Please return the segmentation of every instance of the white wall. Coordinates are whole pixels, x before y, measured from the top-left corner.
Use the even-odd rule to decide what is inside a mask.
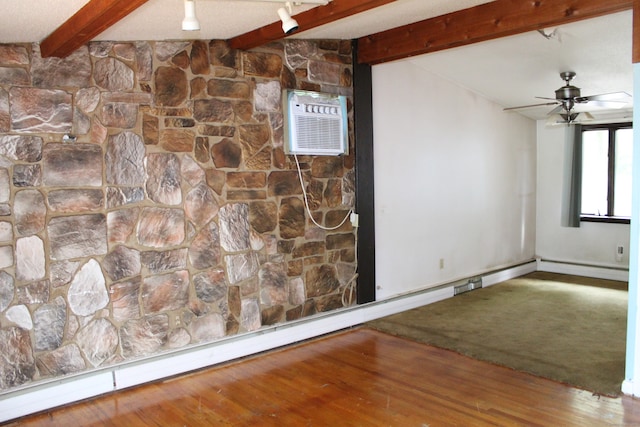
[[[569,164],[570,151],[567,146],[565,135],[567,128],[562,126],[548,128],[543,120],[537,123],[538,146],[536,248],[537,255],[544,260],[566,262],[605,267],[628,268],[629,262],[628,251],[629,253],[630,225],[582,222],[579,228],[562,227],[562,219],[563,191],[566,191],[566,178],[565,173]],[[622,261],[616,261],[615,254],[617,245],[623,245],[625,249]]]
[[[536,180],[535,123],[516,114],[504,113],[500,107],[465,89],[461,88],[414,65],[408,60],[373,66],[373,97],[377,300],[384,299],[394,295],[451,281],[533,259],[535,254],[535,188]]]

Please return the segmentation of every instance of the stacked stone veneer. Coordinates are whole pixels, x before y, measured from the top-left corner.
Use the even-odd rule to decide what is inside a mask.
[[[331,232],[312,225],[306,212],[295,163],[283,150],[282,89],[297,88],[352,95],[350,41],[284,41],[251,51],[234,51],[223,41],[91,43],[65,59],[41,58],[38,45],[0,45],[0,356],[0,392],[35,381],[93,369],[220,338],[342,307],[341,295],[355,272],[355,237],[349,221]],[[338,157],[300,157],[312,216],[322,225],[337,227],[354,203],[353,155]]]

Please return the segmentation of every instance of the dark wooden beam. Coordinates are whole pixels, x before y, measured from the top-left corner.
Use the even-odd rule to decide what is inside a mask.
[[[363,37],[358,40],[358,57],[360,61],[371,65],[474,43],[535,30],[631,9],[637,0],[539,0],[535,1],[515,0],[497,0],[488,3]]]
[[[640,0],[634,0],[633,5],[633,15],[632,50],[632,63],[640,63]]]
[[[41,53],[43,57],[65,57],[123,18],[149,0],[90,0],[89,2],[41,42]]]
[[[311,29],[386,4],[390,3],[397,0],[334,0],[324,6],[320,6],[301,13],[294,16],[299,25],[299,32]],[[285,37],[281,26],[281,22],[278,21],[268,25],[235,37],[229,40],[230,45],[232,48],[245,50],[260,46],[272,41]]]
[[[357,63],[357,40],[353,50],[353,101],[354,107],[353,112],[355,151],[355,158],[356,212],[359,216],[359,222],[357,252],[358,269],[357,292],[357,304],[362,304],[375,301],[376,297],[375,252],[375,220],[374,163],[373,126],[372,73],[372,67],[367,64]]]

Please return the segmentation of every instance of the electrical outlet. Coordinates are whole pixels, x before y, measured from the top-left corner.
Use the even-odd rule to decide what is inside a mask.
[[[444,260],[442,257],[439,261],[439,265],[440,269],[444,269]]]
[[[624,246],[622,245],[618,245],[617,244],[615,257],[617,262],[621,262],[623,260],[624,250]]]
[[[358,227],[359,225],[359,216],[357,213],[353,212],[350,215],[350,221],[353,227]]]

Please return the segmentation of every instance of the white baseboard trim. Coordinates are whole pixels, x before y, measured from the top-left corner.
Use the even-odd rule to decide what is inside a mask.
[[[537,270],[537,262],[529,262],[524,264],[519,265],[506,269],[490,273],[482,276],[482,282],[483,287],[491,286],[501,282],[533,272]]]
[[[100,371],[66,379],[60,379],[56,381],[13,392],[6,396],[0,396],[0,422],[6,421],[52,408],[90,398],[113,391],[114,385],[112,372],[107,371]]]
[[[384,300],[324,313],[297,321],[265,328],[254,332],[230,337],[215,342],[150,357],[86,373],[55,379],[24,387],[18,390],[0,394],[0,422],[3,422],[103,394],[170,377],[298,342],[362,324],[368,321],[405,311],[452,297],[454,293],[453,284],[390,298]],[[488,286],[536,270],[536,261],[482,275],[483,286]]]
[[[629,273],[628,269],[624,269],[611,267],[586,265],[567,262],[546,260],[538,259],[537,264],[537,270],[547,272],[575,275],[609,280],[624,281],[628,281]]]
[[[633,381],[628,379],[626,379],[622,382],[621,391],[623,394],[632,396],[636,397],[640,396],[640,390],[637,390],[635,385]]]

